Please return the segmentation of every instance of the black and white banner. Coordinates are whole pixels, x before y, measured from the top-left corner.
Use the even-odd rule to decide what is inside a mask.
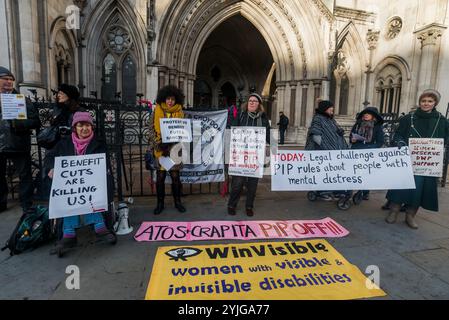
[[[185,111],[186,117],[192,120],[193,142],[190,146],[190,158],[187,165],[184,160],[184,165],[181,171],[181,179],[182,183],[191,184],[203,184],[215,182],[221,182],[225,181],[224,148],[224,144],[226,127],[228,114],[227,110],[222,111],[204,112],[197,112]]]

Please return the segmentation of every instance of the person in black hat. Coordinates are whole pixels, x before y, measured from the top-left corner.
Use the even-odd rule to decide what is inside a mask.
[[[248,99],[248,102],[242,106],[242,110],[235,121],[232,124],[233,127],[243,126],[244,127],[262,127],[266,128],[266,141],[268,145],[270,142],[270,126],[269,121],[262,104],[262,97],[256,93],[251,93]],[[232,179],[230,195],[228,203],[228,214],[233,216],[236,215],[236,209],[244,186],[246,186],[247,193],[246,198],[246,214],[250,217],[254,216],[254,211],[253,211],[257,188],[260,179],[249,177],[233,176]]]
[[[12,161],[20,180],[19,185],[19,199],[24,213],[32,206],[33,192],[33,188],[31,166],[31,130],[40,128],[40,122],[38,113],[31,102],[26,100],[27,116],[27,120],[0,120],[0,212],[6,211],[7,207],[8,188],[6,178],[6,165],[8,159]],[[6,67],[0,67],[0,94],[19,94],[14,88],[15,77]]]
[[[312,122],[307,134],[306,150],[341,150],[348,149],[348,146],[344,137],[344,131],[337,123],[334,118],[334,103],[327,100],[321,100],[318,105],[315,116],[313,117]]]
[[[358,114],[355,125],[353,127],[350,135],[351,149],[365,149],[380,148],[384,145],[385,137],[382,126],[384,122],[383,118],[376,107],[367,107],[362,111]],[[363,199],[368,201],[369,197],[369,191],[364,189],[363,194]]]
[[[57,104],[51,121],[51,125],[55,126],[59,126],[61,136],[71,135],[71,124],[73,119],[73,115],[77,112],[82,112],[87,111],[80,107],[79,103],[80,93],[77,87],[71,85],[65,84],[61,84],[58,89],[57,96]]]

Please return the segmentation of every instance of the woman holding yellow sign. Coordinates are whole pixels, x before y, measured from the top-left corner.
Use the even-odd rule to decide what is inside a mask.
[[[436,139],[441,139],[441,142],[447,145],[449,138],[449,122],[436,108],[442,98],[438,91],[429,89],[424,91],[419,98],[419,108],[415,111],[401,118],[398,129],[395,134],[395,141],[399,148],[409,146],[410,140],[416,138],[421,139],[425,138]],[[388,192],[387,198],[391,203],[391,210],[385,222],[392,224],[396,222],[402,202],[407,206],[406,213],[406,222],[409,227],[413,229],[419,228],[414,219],[420,207],[432,211],[438,211],[438,191],[437,189],[438,177],[419,175],[415,174],[416,189],[408,190],[392,190]]]

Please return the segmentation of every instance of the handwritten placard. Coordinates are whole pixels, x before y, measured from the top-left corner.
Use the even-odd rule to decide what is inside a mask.
[[[229,176],[238,176],[258,178],[263,178],[266,141],[266,128],[250,127],[233,127],[231,130],[230,158],[229,169]]]
[[[56,157],[55,162],[54,175],[49,206],[49,215],[51,219],[89,214],[99,212],[105,212],[108,208],[107,189],[106,166],[106,154],[96,154],[92,155],[65,157]]]
[[[184,142],[188,143],[192,142],[192,128],[191,119],[166,118],[160,119],[162,139],[163,143],[173,143]]]
[[[308,191],[331,190],[378,190],[401,189],[415,189],[415,184],[413,174],[409,148],[386,148],[384,149],[350,150],[328,151],[303,151],[283,150],[272,156],[272,191]]]
[[[410,146],[413,171],[415,175],[419,176],[438,177],[438,178],[443,176],[444,148],[444,139],[422,138],[409,138],[409,146]]]

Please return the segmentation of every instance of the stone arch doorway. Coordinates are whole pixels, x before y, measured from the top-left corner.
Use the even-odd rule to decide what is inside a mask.
[[[236,14],[221,23],[208,37],[201,49],[197,63],[196,73],[196,77],[207,83],[212,92],[212,106],[224,107],[234,103],[244,102],[250,92],[257,92],[261,94],[271,70],[274,60],[269,47],[264,38],[252,23],[240,14]],[[201,91],[196,87],[204,84],[196,81],[195,92]]]

